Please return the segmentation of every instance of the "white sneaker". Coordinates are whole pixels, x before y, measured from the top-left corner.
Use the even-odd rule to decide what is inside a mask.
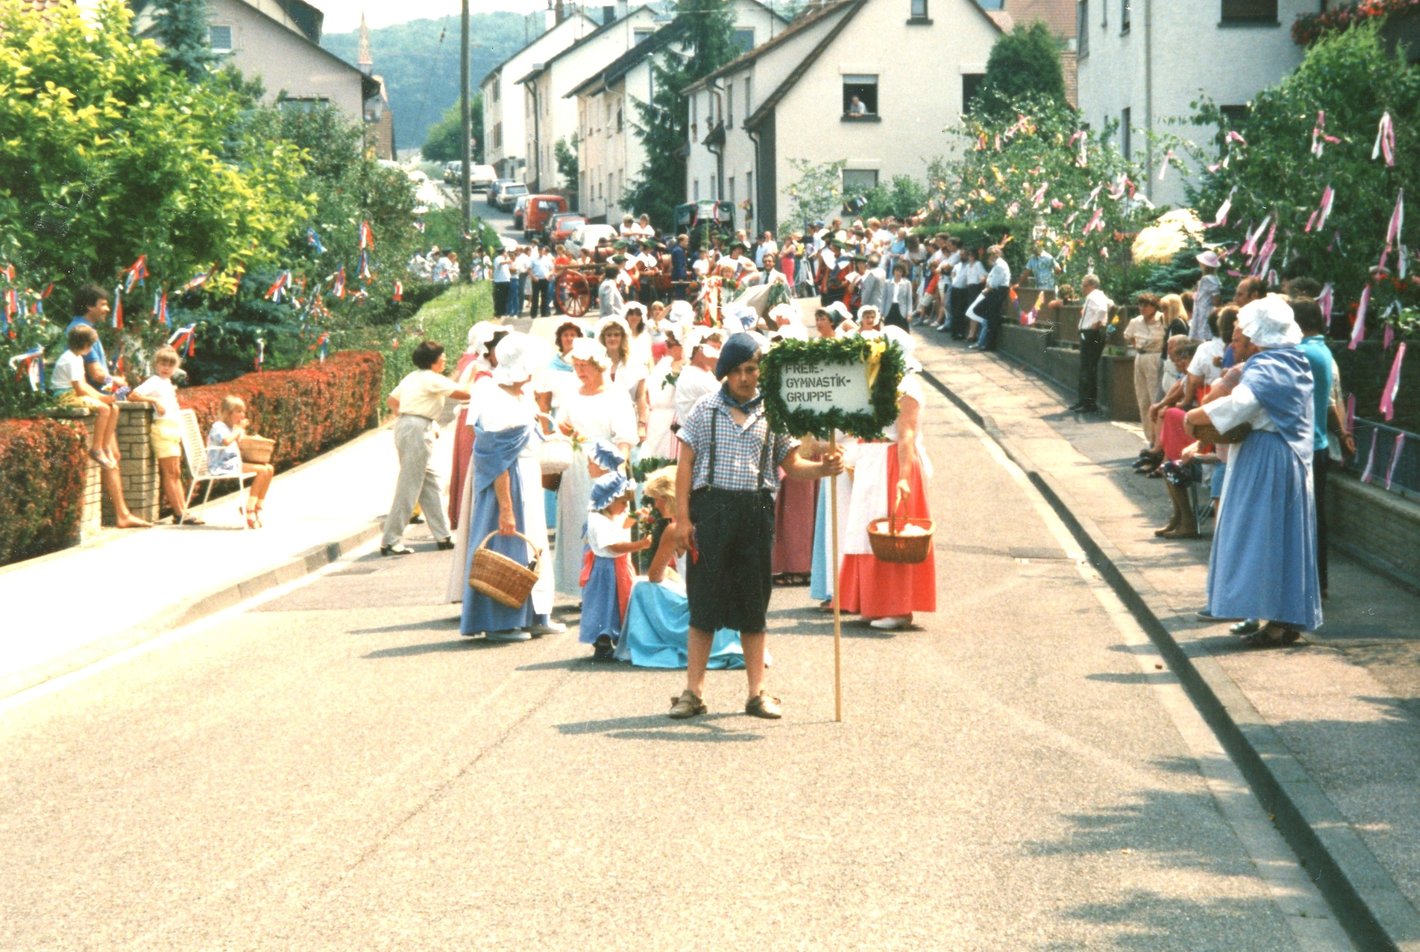
[[[486,633],[485,637],[487,641],[508,642],[518,642],[531,640],[531,636],[527,630],[503,630],[501,631],[491,631]]]
[[[874,619],[869,622],[871,628],[881,630],[897,630],[904,627],[910,623],[910,616],[890,616],[888,617]]]
[[[567,625],[552,620],[545,624],[534,624],[527,629],[532,636],[537,636],[561,633],[567,631]]]

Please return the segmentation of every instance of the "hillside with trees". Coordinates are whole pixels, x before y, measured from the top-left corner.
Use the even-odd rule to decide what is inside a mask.
[[[422,146],[430,130],[459,98],[460,16],[451,16],[438,19],[423,19],[369,31],[375,73],[384,78],[394,113],[396,142],[400,150]],[[484,75],[538,36],[530,21],[514,12],[476,13],[471,16],[470,78],[476,90]],[[354,65],[358,57],[359,35],[358,31],[323,36],[321,46]]]

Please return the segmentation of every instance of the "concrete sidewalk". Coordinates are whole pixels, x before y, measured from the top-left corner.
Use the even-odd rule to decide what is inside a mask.
[[[1094,566],[1116,589],[1153,637],[1282,830],[1346,921],[1363,923],[1360,938],[1365,948],[1420,948],[1420,687],[1420,597],[1334,551],[1324,628],[1291,649],[1248,649],[1221,624],[1200,622],[1211,534],[1198,541],[1156,539],[1152,530],[1165,521],[1169,506],[1160,481],[1133,474],[1131,466],[1143,442],[1139,427],[1065,412],[1074,395],[1064,394],[1006,359],[972,352],[932,331],[919,331],[916,353],[937,388],[983,427],[1024,471],[1068,524]],[[990,505],[963,485],[954,495],[960,505]]]
[[[193,511],[208,523],[202,527],[163,525],[144,530],[106,529],[89,543],[0,569],[0,603],[16,606],[24,623],[10,628],[0,646],[0,699],[154,638],[177,626],[304,575],[377,538],[393,489],[398,464],[388,428],[379,428],[276,477],[269,492],[261,529],[245,530],[233,495]],[[414,546],[433,545],[424,526],[412,526],[405,537]],[[447,465],[452,440],[442,440],[441,463]]]

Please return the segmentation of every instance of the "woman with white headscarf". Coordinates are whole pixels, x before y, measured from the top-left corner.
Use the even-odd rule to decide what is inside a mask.
[[[1240,308],[1234,342],[1235,359],[1245,361],[1235,386],[1227,376],[1219,384],[1230,392],[1188,412],[1184,420],[1192,435],[1204,439],[1247,425],[1246,435],[1230,452],[1209,564],[1206,609],[1216,617],[1269,619],[1267,626],[1249,636],[1249,644],[1265,647],[1291,644],[1322,624],[1322,607],[1316,559],[1316,537],[1311,469],[1313,449],[1313,378],[1307,356],[1296,346],[1303,338],[1289,305],[1280,296],[1270,295]]]
[[[842,610],[863,615],[878,630],[894,630],[912,623],[914,613],[935,611],[936,578],[934,557],[930,549],[924,562],[913,564],[883,562],[873,556],[868,535],[869,524],[895,512],[901,526],[909,518],[930,519],[926,489],[931,470],[924,451],[921,427],[925,393],[920,377],[921,364],[912,357],[913,338],[899,327],[890,324],[884,331],[885,338],[902,349],[908,369],[898,387],[898,418],[885,431],[883,440],[859,442],[846,523],[839,598]]]
[[[527,542],[515,535],[521,533],[542,553],[547,550],[547,529],[543,510],[539,450],[545,429],[529,386],[536,369],[546,364],[548,355],[538,352],[538,342],[522,333],[510,333],[497,344],[491,380],[471,414],[476,433],[471,476],[472,510],[468,523],[463,567],[465,580],[472,566],[474,551],[487,539],[488,548],[524,563],[532,558]],[[464,635],[486,634],[488,641],[522,641],[538,635],[562,630],[550,617],[554,597],[551,573],[542,571],[527,601],[517,608],[509,608],[465,584],[463,593],[460,632]]]
[[[474,324],[467,334],[467,348],[457,364],[455,379],[462,389],[470,390],[472,400],[478,386],[490,376],[492,364],[489,358],[496,340],[508,331],[507,327],[494,321],[484,320]],[[457,528],[462,505],[466,496],[467,475],[472,454],[473,430],[468,422],[469,400],[458,404],[455,426],[448,508],[449,523],[452,528]],[[450,600],[459,600],[456,589]]]
[[[580,597],[583,556],[583,536],[591,490],[591,478],[587,465],[588,455],[598,441],[613,443],[625,459],[629,459],[637,436],[636,414],[626,391],[607,382],[606,372],[611,362],[604,347],[592,338],[581,338],[574,342],[571,354],[573,365],[580,387],[569,392],[557,415],[557,424],[562,433],[573,438],[573,462],[563,474],[558,494],[555,576],[556,591]]]

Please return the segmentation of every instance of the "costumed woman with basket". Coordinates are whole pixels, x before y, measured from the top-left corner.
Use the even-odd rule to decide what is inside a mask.
[[[907,369],[898,388],[899,418],[885,430],[885,440],[860,444],[849,503],[840,579],[840,602],[842,611],[864,615],[877,630],[895,630],[911,624],[914,612],[935,612],[935,564],[931,544],[932,524],[925,490],[931,468],[922,450],[921,411],[925,396],[920,379],[921,364],[912,357],[913,338],[896,326],[887,327],[884,335],[902,349]]]
[[[460,626],[462,635],[484,634],[491,641],[526,641],[534,635],[563,630],[551,621],[553,593],[551,572],[539,571],[539,561],[547,546],[547,531],[543,505],[540,454],[541,435],[536,404],[526,388],[535,368],[547,363],[530,352],[536,343],[525,334],[511,333],[498,343],[492,381],[476,410],[471,480],[473,508],[468,528],[470,549],[465,566],[469,583],[464,592]]]

